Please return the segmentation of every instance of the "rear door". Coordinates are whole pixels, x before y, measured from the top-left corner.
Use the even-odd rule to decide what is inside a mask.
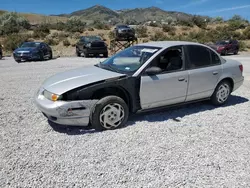
[[[186,101],[188,101],[206,98],[211,96],[213,92],[222,73],[222,70],[221,61],[218,55],[210,49],[203,46],[195,45],[188,45],[187,47],[186,45],[187,57],[187,66],[186,68],[189,72],[189,81]]]

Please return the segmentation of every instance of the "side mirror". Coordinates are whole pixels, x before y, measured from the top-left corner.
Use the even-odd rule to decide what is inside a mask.
[[[147,68],[145,72],[147,75],[154,75],[158,74],[162,72],[162,69],[158,67],[154,67],[156,66],[148,68]]]

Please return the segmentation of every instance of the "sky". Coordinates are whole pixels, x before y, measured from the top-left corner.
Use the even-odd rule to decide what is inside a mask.
[[[240,15],[244,18],[250,20],[250,0],[0,0],[0,9],[4,10],[31,13],[36,13],[48,15],[55,14],[70,13],[74,11],[84,9],[93,6],[97,4],[102,5],[115,10],[131,8],[143,8],[148,7],[155,6],[167,11],[177,11],[189,13],[194,14],[205,15],[214,17],[219,16],[223,17],[224,19],[228,19],[236,14]]]

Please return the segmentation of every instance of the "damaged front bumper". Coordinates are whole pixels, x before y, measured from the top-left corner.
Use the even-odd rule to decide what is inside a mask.
[[[91,113],[93,107],[97,101],[98,100],[94,100],[72,101],[56,101],[56,102],[46,99],[42,93],[43,89],[40,89],[36,95],[35,94],[35,99],[34,101],[39,110],[51,121],[55,123],[63,125],[76,126],[88,126],[89,124],[90,113]]]

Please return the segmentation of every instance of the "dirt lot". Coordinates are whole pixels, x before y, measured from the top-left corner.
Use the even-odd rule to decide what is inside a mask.
[[[163,187],[250,187],[250,101],[250,55],[227,56],[243,62],[244,68],[244,74],[246,79],[243,86],[233,94],[227,105],[216,109],[207,102],[199,103],[164,111],[138,115],[131,118],[127,127],[118,130],[101,132],[74,128],[65,129],[50,125],[33,103],[33,95],[44,80],[53,74],[78,67],[96,63],[99,59],[69,58],[59,58],[51,61],[16,64],[11,57],[0,61],[0,187],[92,187],[96,188],[127,187],[150,187],[154,188]]]

